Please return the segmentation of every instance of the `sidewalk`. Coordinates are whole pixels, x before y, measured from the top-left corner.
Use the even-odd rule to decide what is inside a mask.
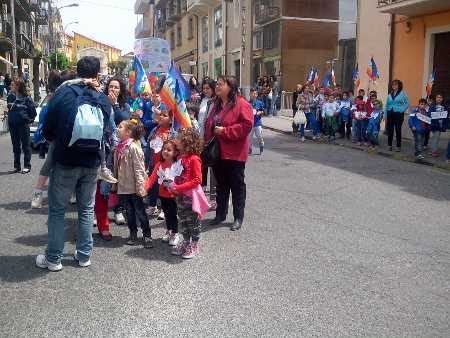
[[[312,131],[305,130],[305,142],[331,142],[330,146],[334,145],[352,148],[356,150],[362,151],[395,159],[427,165],[443,169],[450,170],[450,164],[445,162],[447,145],[449,140],[450,132],[446,132],[442,133],[438,144],[438,149],[439,157],[433,157],[428,153],[429,149],[423,151],[422,154],[425,158],[422,160],[416,160],[414,157],[414,142],[412,138],[412,133],[410,134],[403,135],[402,144],[402,151],[398,152],[392,151],[387,151],[387,135],[383,135],[382,131],[379,135],[380,146],[375,149],[369,149],[363,146],[357,147],[356,143],[352,143],[351,140],[343,139],[338,139],[330,141],[324,138],[312,140]],[[279,115],[275,117],[271,117],[263,116],[262,120],[263,128],[295,137],[299,137],[299,133],[293,134],[292,126],[293,118],[285,116]],[[394,144],[395,142],[395,135],[394,137]]]

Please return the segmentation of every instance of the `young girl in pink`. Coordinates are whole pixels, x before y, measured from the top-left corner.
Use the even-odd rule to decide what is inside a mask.
[[[165,234],[162,238],[162,242],[169,242],[169,245],[173,246],[178,244],[179,240],[177,212],[177,204],[173,193],[169,192],[167,187],[175,178],[175,171],[173,167],[175,162],[177,161],[178,151],[174,140],[166,140],[163,144],[160,161],[155,166],[150,176],[144,185],[144,190],[148,191],[157,180],[159,187],[159,197],[161,201],[161,207],[163,212],[164,212],[167,229]]]

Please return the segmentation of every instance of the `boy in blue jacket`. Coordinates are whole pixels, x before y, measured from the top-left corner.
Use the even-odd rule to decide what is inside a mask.
[[[423,148],[424,140],[426,132],[430,129],[431,119],[430,112],[425,109],[427,105],[427,100],[422,98],[419,101],[418,107],[417,107],[411,111],[408,121],[409,126],[414,135],[415,149],[415,159],[423,159],[424,157],[421,153]]]
[[[258,140],[260,147],[260,155],[264,155],[264,143],[262,135],[262,123],[261,118],[264,112],[264,107],[262,102],[257,99],[258,94],[256,89],[250,89],[250,98],[249,103],[252,105],[254,117],[254,125],[250,133],[249,138],[249,154],[252,154],[252,140],[254,133]]]

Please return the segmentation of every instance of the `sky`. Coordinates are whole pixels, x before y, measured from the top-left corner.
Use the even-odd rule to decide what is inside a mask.
[[[91,38],[100,42],[109,44],[122,50],[122,55],[132,52],[134,47],[134,34],[135,28],[142,15],[138,15],[134,14],[134,8],[135,0],[55,0],[58,8],[74,3],[78,3],[79,7],[72,7],[62,8],[60,11],[62,19],[63,27],[72,22],[78,22],[78,24],[72,24],[67,27],[66,33],[73,34],[73,31]]]

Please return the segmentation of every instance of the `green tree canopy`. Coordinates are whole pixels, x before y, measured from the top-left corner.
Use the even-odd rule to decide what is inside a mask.
[[[61,53],[58,52],[57,54],[58,60],[56,65],[56,54],[54,51],[49,53],[49,58],[51,66],[51,69],[55,69],[64,70],[69,69],[69,61],[65,54]]]

